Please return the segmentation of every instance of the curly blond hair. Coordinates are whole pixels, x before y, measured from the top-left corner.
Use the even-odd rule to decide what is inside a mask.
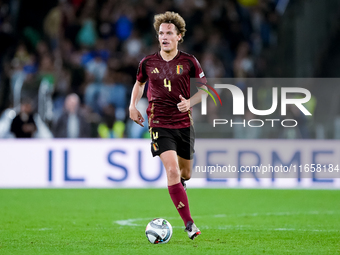
[[[177,32],[177,33],[182,35],[181,39],[180,39],[179,43],[181,43],[183,42],[183,38],[185,34],[186,30],[185,28],[186,24],[184,20],[178,13],[167,11],[167,12],[160,14],[155,15],[154,18],[154,29],[155,29],[157,34],[158,34],[160,25],[163,23],[171,23],[175,25]]]

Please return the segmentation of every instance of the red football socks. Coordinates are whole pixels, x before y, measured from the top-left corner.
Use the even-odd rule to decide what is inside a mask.
[[[186,226],[188,221],[194,222],[193,221],[191,217],[190,213],[188,200],[187,195],[182,184],[181,183],[177,183],[177,184],[170,186],[168,186],[169,193],[172,200],[181,217],[184,222],[185,227]]]

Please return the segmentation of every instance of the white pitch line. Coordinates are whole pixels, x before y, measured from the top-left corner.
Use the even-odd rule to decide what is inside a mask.
[[[268,229],[264,229],[262,230],[269,231],[293,231],[310,232],[339,232],[339,229],[302,229],[286,228],[272,228],[274,229],[269,228]]]
[[[29,228],[24,230],[33,231],[46,231],[53,230],[53,228]]]
[[[151,218],[135,218],[137,219],[132,219],[122,220],[114,221],[114,223],[115,223],[122,226],[129,226],[133,227],[138,226],[144,226],[144,224],[138,224],[134,222],[139,221],[150,221],[153,219]],[[178,217],[165,217],[169,220],[174,219],[178,219]],[[174,228],[180,228],[177,226],[171,226]],[[163,217],[157,217],[160,218],[165,218]]]
[[[262,216],[283,216],[302,215],[307,215],[330,214],[340,214],[340,212],[330,211],[326,211],[322,212],[318,211],[310,211],[308,212],[277,212],[259,213],[246,213],[236,214],[224,215],[226,214],[215,215],[212,217],[242,217],[249,216],[253,217]],[[206,215],[205,217],[207,217]]]
[[[114,223],[124,226],[140,226],[140,224],[137,224],[133,222],[138,221],[150,220],[150,218],[136,218],[138,219],[134,219],[120,220],[114,222]]]
[[[326,211],[322,212],[318,211],[311,211],[307,212],[280,212],[258,213],[248,213],[225,215],[227,214],[219,214],[211,216],[216,218],[237,217],[243,217],[272,216],[281,216],[304,215],[314,215],[325,214],[329,215],[336,214],[340,214],[340,212],[332,211]],[[216,229],[225,230],[229,229],[240,230],[250,229],[260,231],[308,231],[317,232],[321,231],[326,232],[336,232],[340,230],[336,229],[325,230],[311,229],[305,229],[283,228],[272,228],[254,229],[254,227],[250,225],[226,225],[222,226],[215,227],[205,226],[200,226],[201,229]],[[135,222],[142,221],[148,221],[152,218],[134,218],[136,219],[118,220],[113,222],[121,226],[138,227],[144,226],[146,224],[137,223]],[[178,217],[161,217],[169,220],[174,219],[178,219]],[[208,216],[195,216],[195,218],[211,217],[210,215]],[[173,224],[172,228],[183,228],[183,226],[174,226]]]

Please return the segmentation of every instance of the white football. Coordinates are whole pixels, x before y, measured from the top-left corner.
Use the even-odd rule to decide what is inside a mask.
[[[166,220],[161,218],[156,218],[149,222],[146,228],[145,232],[146,236],[150,243],[155,244],[167,243],[171,239],[173,231],[172,228],[171,224]]]

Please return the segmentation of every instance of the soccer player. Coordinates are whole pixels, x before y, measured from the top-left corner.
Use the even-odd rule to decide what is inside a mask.
[[[206,84],[206,79],[199,63],[195,57],[178,50],[178,44],[183,41],[185,33],[185,21],[178,13],[170,12],[166,12],[154,16],[154,27],[158,35],[158,39],[160,46],[160,51],[151,55],[146,56],[139,64],[136,81],[132,90],[131,101],[129,108],[130,114],[130,118],[138,124],[143,126],[144,119],[141,113],[135,107],[142,96],[146,82],[148,81],[148,88],[147,95],[149,103],[147,110],[149,128],[152,140],[151,145],[151,149],[153,156],[159,156],[166,170],[168,185],[170,196],[183,221],[185,226],[185,230],[188,234],[189,238],[193,239],[201,233],[195,224],[191,216],[184,181],[190,179],[191,175],[191,170],[194,148],[194,133],[191,115],[191,107],[200,102],[203,93],[205,97],[205,92],[199,90],[190,98],[190,78],[198,78],[202,83]],[[206,89],[206,85],[201,87]]]

